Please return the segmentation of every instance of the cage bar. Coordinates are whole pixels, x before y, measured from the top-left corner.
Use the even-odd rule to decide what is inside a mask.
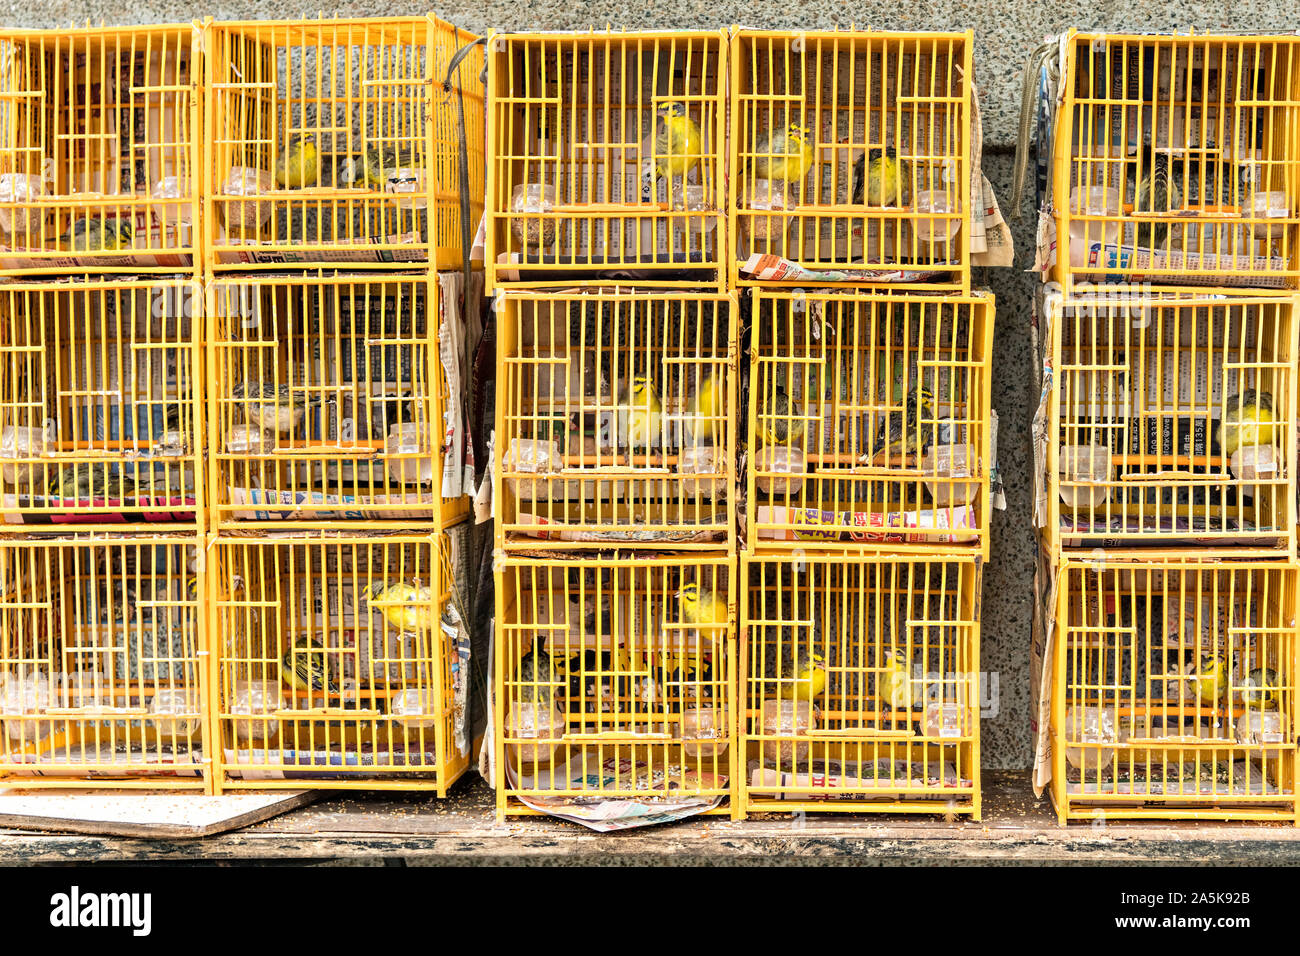
[[[1182,291],[1133,296],[1096,292],[1079,299],[1055,299],[1048,306],[1054,384],[1049,399],[1046,448],[1047,534],[1054,548],[1200,547],[1241,554],[1283,556],[1294,552],[1297,383],[1293,372],[1300,341],[1296,296],[1255,297]]]
[[[1140,560],[1079,561],[1069,557],[1060,564],[1050,660],[1053,694],[1051,705],[1052,796],[1061,824],[1079,820],[1118,819],[1276,820],[1300,824],[1296,782],[1297,697],[1296,566],[1290,562],[1218,562],[1172,555]]]
[[[205,114],[209,261],[213,268],[232,270],[289,264],[391,268],[426,262],[445,269],[461,268],[463,256],[460,113],[464,108],[468,214],[472,230],[481,215],[483,184],[483,95],[480,50],[472,51],[446,87],[450,60],[476,38],[433,17],[210,22],[204,27],[208,95]]]
[[[662,553],[554,560],[507,557],[497,576],[497,621],[494,654],[494,713],[498,816],[556,811],[603,801],[639,800],[708,813],[732,813],[725,800],[734,790],[733,714],[736,593],[733,562],[719,555],[666,555]]]
[[[726,37],[724,32],[606,33],[492,34],[488,42],[488,208],[486,270],[489,290],[504,282],[539,286],[626,278],[631,269],[638,279],[683,287],[724,287],[726,231],[723,155],[725,136]]]
[[[199,458],[204,444],[200,387],[202,312],[197,283],[179,276],[150,279],[75,279],[58,282],[16,281],[0,285],[0,514],[9,531],[35,525],[67,532],[110,528],[114,531],[201,527],[204,503],[203,476]]]
[[[736,386],[736,311],[733,297],[709,293],[657,292],[613,287],[536,293],[509,293],[498,298],[497,487],[499,547],[591,550],[622,541],[678,549],[725,550],[734,543],[734,421]]]
[[[789,555],[745,555],[740,565],[746,593],[741,605],[740,711],[737,728],[746,765],[742,770],[743,811],[936,813],[980,815],[979,720],[985,697],[998,692],[981,675],[979,645],[980,558],[967,554],[907,558],[850,550]]]
[[[0,234],[0,269],[20,274],[129,269],[134,273],[176,272],[196,262],[199,193],[200,45],[192,24],[129,27],[0,31]]]
[[[442,796],[468,765],[468,634],[463,605],[455,591],[446,536],[434,534],[362,535],[316,531],[273,536],[213,537],[210,549],[212,584],[210,611],[214,632],[221,635],[215,677],[215,734],[220,743],[218,789],[313,788],[431,790]]]
[[[1300,278],[1300,39],[1293,35],[1216,35],[1144,36],[1071,32],[1066,40],[1062,99],[1054,147],[1053,190],[1057,229],[1057,277],[1072,291],[1075,283],[1094,279],[1295,289]]]
[[[758,289],[753,291],[750,373],[746,406],[748,438],[747,473],[749,547],[842,548],[847,541],[875,548],[920,547],[952,551],[974,548],[988,555],[990,476],[994,463],[990,401],[994,306],[992,295],[938,296],[828,289],[781,291]]]
[[[443,325],[437,277],[428,273],[321,273],[223,277],[209,283],[211,387],[208,397],[213,523],[217,529],[256,524],[308,528],[328,524],[400,529],[415,522],[448,523],[465,514],[469,502],[458,489],[444,498],[444,465],[463,452],[464,425],[449,437],[450,415],[465,416],[464,397],[451,395],[447,370],[439,354]]]
[[[200,537],[193,535],[77,535],[44,539],[31,535],[0,537],[0,781],[23,788],[206,789],[209,781],[210,752],[202,670],[207,647],[200,601],[206,584]]]
[[[854,31],[809,32],[737,30],[731,38],[732,109],[731,114],[730,200],[733,216],[732,283],[804,284],[770,275],[779,258],[789,260],[806,269],[839,273],[845,282],[913,286],[925,282],[969,291],[972,159],[979,154],[972,128],[973,34]]]

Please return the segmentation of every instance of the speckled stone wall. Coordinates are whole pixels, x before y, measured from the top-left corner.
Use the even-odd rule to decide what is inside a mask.
[[[974,28],[985,137],[985,169],[1008,215],[1023,62],[1045,36],[1074,26],[1114,31],[1295,31],[1300,23],[1294,0],[1236,0],[1230,3],[1193,0],[1165,5],[1069,0],[1042,3],[1031,0],[932,0],[928,4],[895,0],[812,0],[799,4],[769,0],[498,0],[393,0],[384,4],[346,0],[312,6],[268,0],[213,0],[209,3],[162,0],[73,2],[41,0],[23,3],[0,0],[0,22],[13,26],[54,27],[89,21],[126,23],[183,21],[207,15],[229,19],[313,15],[322,7],[328,16],[402,15],[429,11],[468,29],[576,29],[594,27],[714,28],[734,24],[765,28],[811,29],[855,25],[877,29],[946,30]],[[1013,269],[976,270],[976,282],[993,290],[998,300],[993,401],[1000,417],[999,461],[1007,484],[1007,510],[994,516],[991,560],[984,577],[983,666],[998,676],[997,714],[983,723],[984,765],[993,768],[1021,768],[1030,765],[1028,650],[1034,542],[1029,524],[1028,427],[1032,413],[1033,381],[1028,325],[1035,278],[1023,271],[1032,259],[1033,215],[1027,207],[1025,220],[1011,222],[1018,250]]]

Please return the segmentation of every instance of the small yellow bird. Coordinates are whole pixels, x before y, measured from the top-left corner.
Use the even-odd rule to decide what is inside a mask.
[[[301,640],[283,655],[281,672],[283,681],[294,689],[310,691],[326,691],[330,693],[337,693],[338,689],[330,679],[326,665],[324,649],[313,642],[306,640]]]
[[[1242,701],[1249,708],[1260,710],[1278,710],[1281,693],[1278,673],[1271,668],[1253,668],[1243,683],[1241,694]]]
[[[756,178],[762,180],[780,180],[788,182],[802,182],[815,165],[816,155],[810,131],[807,127],[792,123],[784,129],[778,131],[770,138],[765,134],[760,137],[754,148],[753,168]]]
[[[302,188],[314,185],[318,181],[320,170],[320,159],[318,147],[313,136],[299,133],[290,137],[287,150],[276,161],[274,172],[276,183],[285,188]]]
[[[816,651],[811,652],[808,662],[801,664],[799,651],[797,647],[793,649],[791,658],[781,675],[787,679],[782,683],[780,697],[787,696],[792,693],[795,700],[812,701],[824,691],[827,681],[826,663],[824,657]]]
[[[802,440],[805,430],[805,421],[794,409],[783,387],[777,385],[772,395],[772,404],[759,412],[756,425],[759,437],[765,446],[796,445]]]
[[[128,216],[94,218],[86,217],[75,220],[60,239],[69,251],[82,252],[117,251],[130,248],[133,236],[133,226]]]
[[[1219,442],[1222,455],[1229,457],[1241,446],[1270,445],[1274,443],[1275,435],[1272,394],[1268,392],[1248,389],[1239,395],[1230,396],[1226,401],[1223,420],[1216,428],[1216,438]]]
[[[864,199],[864,182],[866,206],[891,207],[906,206],[910,197],[910,188],[903,171],[903,166],[892,146],[883,149],[873,148],[857,159],[854,165],[854,183],[851,202],[861,205]]]
[[[432,633],[438,623],[438,617],[432,605],[432,592],[430,587],[403,583],[392,584],[374,583],[366,589],[364,596],[372,609],[378,610],[391,626],[405,632]]]
[[[701,133],[697,124],[688,116],[684,105],[677,102],[669,102],[660,106],[656,112],[658,120],[653,147],[656,174],[661,178],[683,177],[700,164],[702,153]]]
[[[696,445],[709,444],[715,446],[723,435],[725,428],[724,422],[717,420],[726,413],[726,403],[724,389],[720,378],[710,373],[706,373],[700,385],[689,399],[686,408],[686,424],[692,436],[692,443]]]
[[[1226,696],[1228,688],[1228,668],[1226,660],[1222,657],[1207,657],[1202,659],[1199,668],[1188,679],[1199,701],[1204,705],[1211,706]]]
[[[657,390],[646,376],[635,376],[632,381],[630,395],[627,431],[629,449],[647,451],[651,447],[659,443],[661,435],[662,406]]]
[[[391,147],[381,148],[370,145],[359,156],[348,159],[341,164],[338,179],[339,183],[382,191],[401,169],[414,171],[419,160],[411,149],[404,148],[398,149]]]
[[[908,664],[902,654],[891,650],[886,650],[883,654],[882,672],[877,678],[877,695],[882,701],[887,702],[891,710],[911,710],[917,706],[914,684]]]
[[[725,596],[719,595],[695,582],[690,582],[683,585],[676,595],[680,606],[682,619],[687,623],[709,625],[726,625],[729,620],[729,609]]]

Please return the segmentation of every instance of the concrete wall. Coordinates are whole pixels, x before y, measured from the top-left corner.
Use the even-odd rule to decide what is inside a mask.
[[[934,0],[926,5],[895,0],[811,0],[803,4],[767,0],[586,0],[432,0],[428,3],[393,0],[387,4],[342,0],[322,5],[330,16],[402,15],[429,11],[470,30],[670,27],[708,29],[737,23],[752,27],[806,29],[857,26],[886,30],[975,29],[977,72],[985,130],[985,168],[1008,214],[1022,65],[1044,36],[1073,26],[1118,31],[1292,31],[1300,27],[1300,12],[1287,0],[1237,0],[1231,3],[1190,0],[1165,5],[1059,0],[1050,4],[1025,1],[972,3],[965,0]],[[977,283],[995,291],[998,301],[993,402],[1000,415],[1000,463],[1007,482],[1007,511],[994,514],[992,557],[985,576],[983,615],[983,667],[999,675],[999,714],[983,724],[984,756],[988,767],[1020,768],[1030,763],[1027,659],[1033,543],[1029,519],[1028,431],[1033,395],[1028,324],[1034,277],[1023,272],[1031,260],[1034,214],[1026,207],[1024,221],[1014,222],[1018,257],[1013,269],[977,270]],[[319,8],[268,0],[215,0],[210,4],[164,0],[72,2],[0,0],[0,24],[48,28],[86,22],[128,23],[182,21],[205,15],[229,19],[314,15]]]

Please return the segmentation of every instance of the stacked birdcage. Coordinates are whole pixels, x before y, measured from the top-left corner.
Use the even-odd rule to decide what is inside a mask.
[[[0,778],[19,787],[207,787],[211,755],[201,683],[203,633],[199,605],[204,579],[202,537],[205,521],[202,325],[198,241],[201,48],[190,24],[140,27],[0,31],[0,233],[0,356],[0,674]]]
[[[594,814],[635,804],[657,813],[732,812],[723,802],[734,791],[735,541],[735,423],[737,314],[727,281],[724,155],[727,41],[721,32],[498,34],[488,38],[487,273],[494,299],[498,350],[494,482],[498,567],[493,721],[499,813]]]
[[[1039,744],[1036,786],[1049,786],[1061,822],[1127,817],[1300,820],[1295,764],[1297,721],[1296,561],[1296,358],[1300,343],[1297,229],[1300,225],[1300,76],[1296,36],[1133,36],[1071,32],[1063,39],[1058,114],[1053,136],[1050,198],[1056,232],[1055,283],[1041,309],[1044,385],[1036,443],[1041,478],[1036,506],[1041,546],[1036,641]]]
[[[749,345],[745,416],[741,640],[737,716],[742,811],[887,811],[979,814],[979,566],[987,558],[995,439],[990,403],[993,299],[971,289],[972,180],[978,166],[970,35],[860,32],[786,33],[739,30],[732,37],[731,145],[732,279],[746,294]]]
[[[466,238],[481,210],[483,171],[482,53],[472,36],[430,16],[205,23],[202,28],[205,74],[203,167],[207,400],[212,732],[216,789],[275,786],[428,788],[442,794],[469,764],[465,611],[450,571],[451,551],[462,546],[473,468],[468,431],[468,339],[476,332],[483,277]]]

